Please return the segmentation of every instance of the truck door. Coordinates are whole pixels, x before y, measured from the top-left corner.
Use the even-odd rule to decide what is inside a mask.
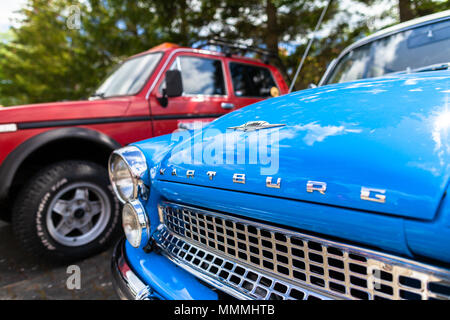
[[[178,69],[181,73],[183,86],[183,92],[182,96],[168,98],[167,106],[165,106],[157,99],[163,96],[162,92],[165,87],[165,76],[163,75],[155,87],[150,96],[150,102],[153,122],[154,136],[170,133],[177,129],[184,128],[188,129],[192,128],[196,125],[201,125],[207,123],[229,111],[224,108],[224,104],[229,102],[227,85],[225,79],[225,74],[223,60],[219,57],[188,52],[189,53],[179,53],[169,62],[167,70],[163,71]]]

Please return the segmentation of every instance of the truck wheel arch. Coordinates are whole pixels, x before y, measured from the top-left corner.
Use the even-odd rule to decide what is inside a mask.
[[[16,176],[19,172],[24,162],[41,149],[54,143],[69,141],[85,141],[90,144],[94,144],[104,149],[112,150],[122,147],[119,143],[110,137],[100,132],[86,128],[70,127],[72,128],[63,128],[50,130],[39,134],[27,140],[15,148],[6,158],[0,167],[0,177],[1,181],[0,188],[0,203],[5,202],[10,194],[13,183]]]

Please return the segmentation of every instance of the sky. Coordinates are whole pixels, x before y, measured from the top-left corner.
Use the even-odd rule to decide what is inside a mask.
[[[13,12],[16,11],[23,7],[27,1],[25,0],[0,0],[0,33],[2,33],[8,31],[9,29],[13,24],[13,23],[10,19],[19,16]]]

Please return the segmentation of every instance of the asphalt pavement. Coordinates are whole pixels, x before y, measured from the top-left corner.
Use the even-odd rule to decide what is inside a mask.
[[[79,282],[70,277],[75,275],[73,267],[68,269],[69,266],[55,266],[26,254],[14,240],[11,226],[0,221],[0,300],[19,299],[57,299],[110,300],[117,299],[112,287],[110,268],[111,249],[98,255],[73,264],[79,266],[80,275]],[[79,283],[81,288],[77,289]]]

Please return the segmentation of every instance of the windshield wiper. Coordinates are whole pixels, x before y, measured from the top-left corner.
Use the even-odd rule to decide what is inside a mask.
[[[422,72],[438,71],[442,70],[446,70],[450,69],[450,62],[446,63],[434,64],[426,66],[413,69],[409,68],[409,67],[405,70],[395,72],[385,73],[384,76],[387,76],[401,74],[406,74]]]
[[[442,70],[446,70],[450,69],[450,62],[448,62],[446,63],[434,64],[427,66],[414,69],[410,70],[409,72],[411,73],[420,72],[437,71]]]

